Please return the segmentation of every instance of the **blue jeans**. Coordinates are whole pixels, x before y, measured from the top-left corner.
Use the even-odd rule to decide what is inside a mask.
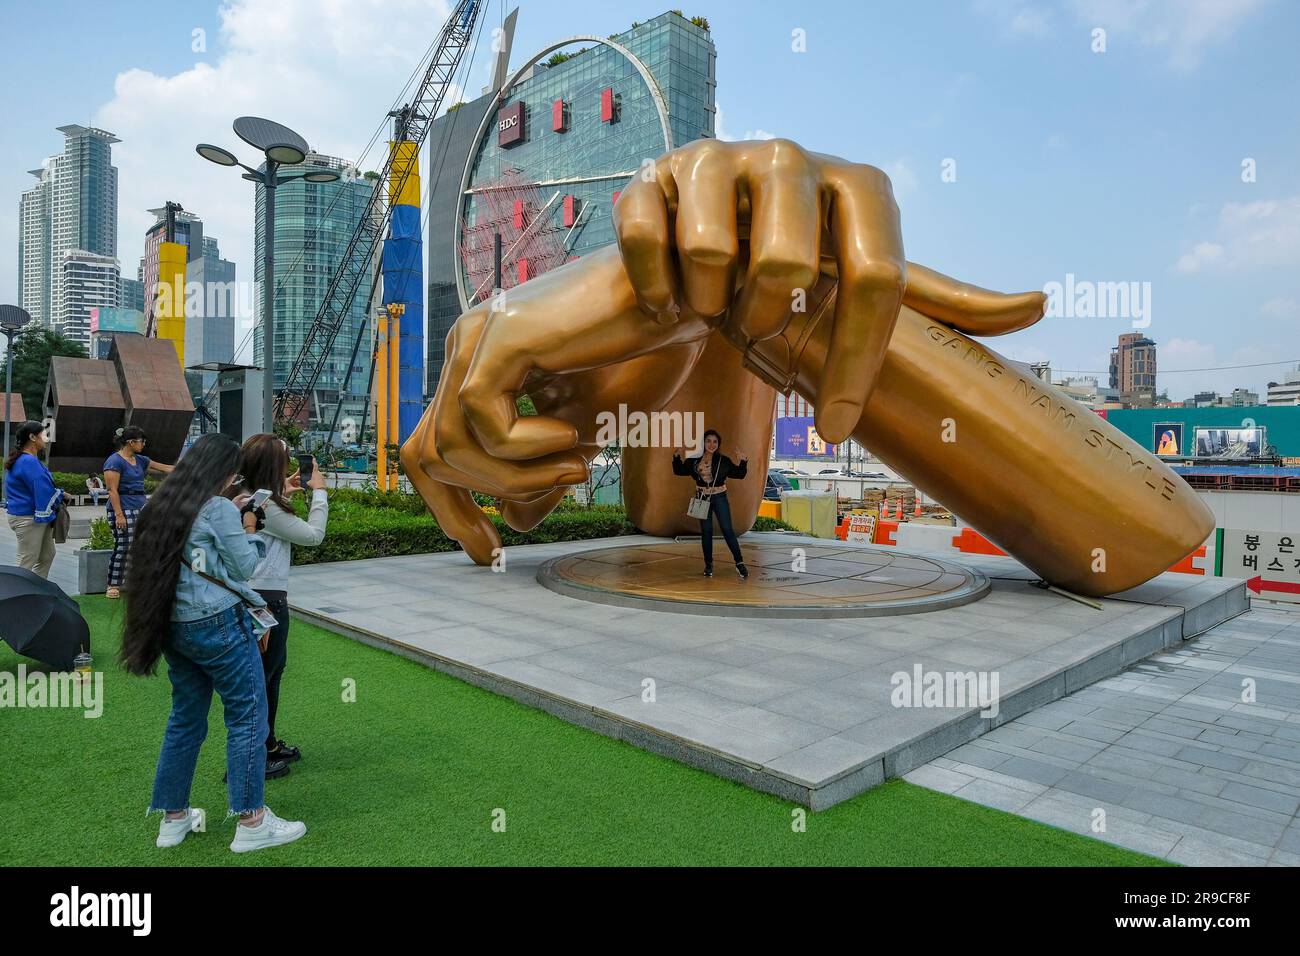
[[[710,516],[700,521],[702,550],[706,567],[712,567],[713,539],[713,520],[715,516],[720,529],[736,563],[744,563],[736,535],[733,529],[729,504],[726,491],[710,496]]]
[[[236,814],[256,811],[263,808],[268,724],[263,665],[250,619],[241,604],[208,618],[187,623],[173,622],[164,653],[173,690],[173,707],[167,724],[156,773],[151,810],[181,811],[187,808],[200,747],[205,738],[213,689],[221,697],[227,729],[227,764],[229,813]]]

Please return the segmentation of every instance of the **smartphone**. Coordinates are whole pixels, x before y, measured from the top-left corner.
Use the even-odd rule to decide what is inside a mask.
[[[300,481],[304,487],[311,478],[314,470],[314,460],[311,454],[305,453],[299,453],[297,457]]]
[[[272,492],[267,489],[258,489],[252,496],[247,506],[252,510],[260,509],[271,496]]]
[[[278,624],[277,620],[271,612],[265,607],[249,608],[250,614],[262,632],[271,630]]]

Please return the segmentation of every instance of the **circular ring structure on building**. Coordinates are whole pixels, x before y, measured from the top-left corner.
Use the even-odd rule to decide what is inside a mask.
[[[481,294],[479,289],[470,290],[461,246],[465,227],[466,197],[470,194],[472,178],[483,151],[485,138],[496,123],[500,110],[524,74],[550,54],[577,43],[591,43],[609,48],[625,58],[644,82],[654,107],[662,137],[662,152],[667,153],[674,148],[667,102],[655,77],[643,61],[627,47],[609,38],[592,35],[576,35],[551,44],[537,52],[509,77],[495,95],[483,116],[468,152],[459,187],[460,206],[453,241],[456,287],[462,311],[467,311]],[[505,248],[503,258],[510,256],[510,250]]]
[[[868,617],[917,613],[959,606],[983,598],[991,588],[989,577],[976,570],[917,555],[834,543],[820,544],[741,541],[750,577],[741,581],[721,540],[715,540],[715,576],[704,577],[699,542],[679,541],[595,549],[551,559],[538,568],[537,581],[550,590],[573,598],[614,606],[707,616],[812,619]]]

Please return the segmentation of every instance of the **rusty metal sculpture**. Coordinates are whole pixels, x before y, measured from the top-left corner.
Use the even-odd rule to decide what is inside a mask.
[[[770,443],[775,390],[795,391],[814,404],[818,432],[832,444],[851,436],[1049,582],[1081,594],[1104,595],[1132,587],[1165,570],[1201,544],[1213,528],[1212,513],[1166,464],[1062,392],[1030,376],[970,336],[999,335],[1025,328],[1043,316],[1043,294],[1003,295],[968,285],[904,260],[897,206],[887,176],[873,167],[808,152],[788,140],[734,143],[701,141],[669,153],[626,187],[614,211],[618,245],[563,266],[467,311],[450,331],[438,392],[401,454],[406,472],[446,532],[479,564],[490,563],[501,539],[469,490],[502,497],[504,521],[520,531],[535,527],[572,485],[582,482],[596,453],[597,415],[615,409],[698,412],[724,436],[725,452],[761,459]],[[635,525],[657,535],[691,530],[683,508],[690,489],[668,467],[672,448],[629,448],[624,450],[624,497]],[[730,496],[737,531],[751,527],[762,483],[739,482]],[[518,416],[515,398],[529,394],[539,415]]]

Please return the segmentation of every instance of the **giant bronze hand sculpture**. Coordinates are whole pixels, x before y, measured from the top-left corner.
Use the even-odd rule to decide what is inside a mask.
[[[635,177],[614,209],[619,246],[585,257],[469,310],[448,334],[446,364],[434,400],[401,453],[405,470],[443,527],[479,563],[488,563],[501,542],[468,489],[501,496],[506,523],[525,531],[549,513],[569,485],[581,482],[594,455],[597,413],[614,409],[703,411],[729,448],[761,459],[770,439],[774,389],[795,390],[815,405],[818,431],[830,443],[852,436],[1051,583],[1096,596],[1130,588],[1164,570],[1201,544],[1214,526],[1210,511],[1167,466],[1093,413],[965,335],[997,335],[1026,327],[1041,318],[1045,298],[1037,292],[1006,296],[969,286],[904,260],[896,209],[887,177],[873,168],[803,151],[788,140],[757,143],[697,142],[660,158],[649,178]],[[671,448],[624,451],[624,493],[633,522],[652,534],[687,530],[682,513],[690,488],[667,467]],[[749,527],[758,504],[753,481],[733,505],[738,530]],[[519,417],[514,397],[530,394],[539,415]]]

